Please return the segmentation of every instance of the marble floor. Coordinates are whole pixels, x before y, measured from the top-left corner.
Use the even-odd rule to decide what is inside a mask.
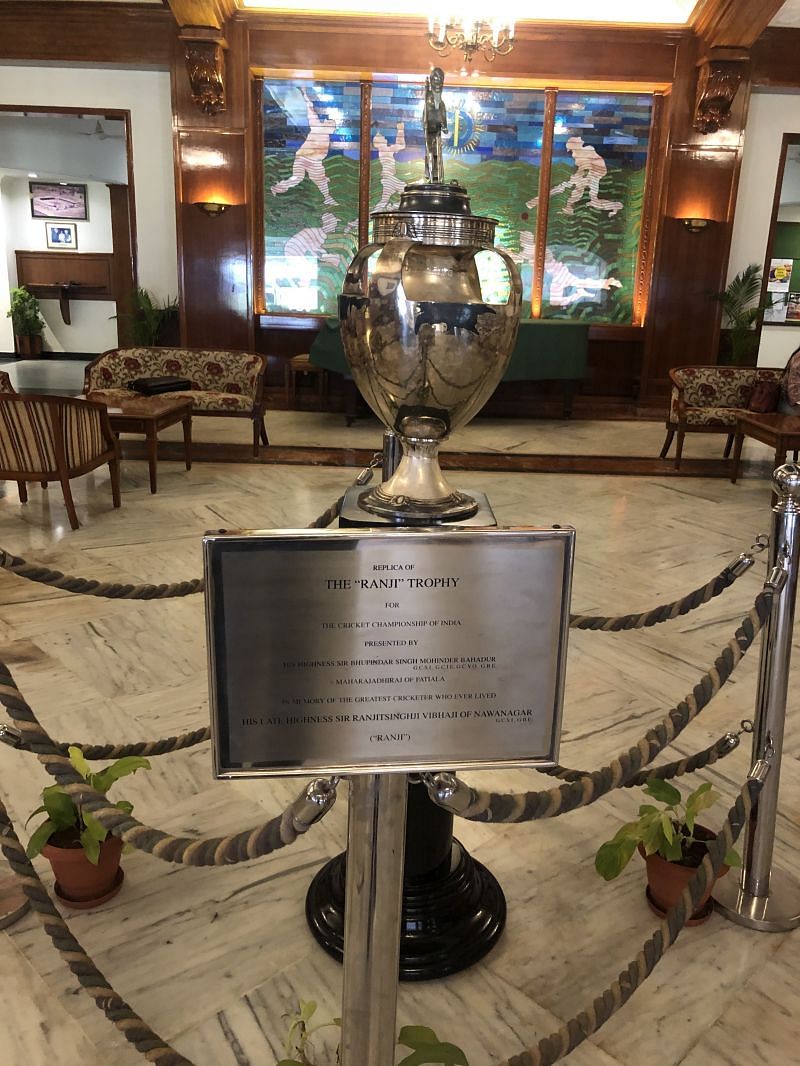
[[[69,915],[70,926],[122,995],[196,1066],[273,1066],[283,1055],[286,1018],[300,999],[315,999],[324,1018],[340,1011],[341,971],[317,947],[304,926],[303,896],[316,868],[343,847],[347,805],[344,787],[334,811],[300,841],[272,857],[223,869],[180,868],[137,853],[125,856],[126,883],[117,898],[98,910]],[[546,1034],[591,1001],[633,957],[656,923],[645,902],[642,866],[636,857],[618,880],[608,885],[593,872],[593,854],[634,813],[641,798],[626,790],[558,819],[519,826],[457,824],[458,837],[499,878],[509,901],[509,926],[485,962],[447,980],[400,987],[399,1023],[426,1024],[464,1048],[471,1066],[495,1064]],[[208,721],[203,605],[199,597],[165,602],[103,601],[49,590],[0,572],[0,647],[22,690],[55,737],[89,741],[149,739],[195,727]],[[706,581],[769,527],[769,484],[758,462],[736,487],[721,479],[469,473],[456,481],[488,494],[502,524],[572,524],[578,529],[572,610],[619,614],[667,602]],[[82,528],[70,532],[58,490],[33,487],[23,508],[11,482],[0,500],[0,547],[67,572],[126,581],[166,581],[200,574],[200,537],[207,528],[302,527],[342,493],[352,473],[341,468],[197,464],[188,474],[180,463],[160,462],[158,495],[149,494],[145,462],[123,462],[122,509],[113,510],[107,474],[100,470],[73,483]],[[685,931],[630,1003],[570,1057],[575,1066],[787,1066],[800,1062],[800,935],[747,932],[715,914],[707,925]],[[690,690],[750,606],[765,574],[763,559],[725,595],[686,617],[648,630],[616,634],[573,632],[570,637],[561,761],[594,769],[637,739]],[[31,915],[0,935],[0,1063],[4,1066],[127,1066],[141,1060],[82,993]],[[154,760],[154,768],[117,786],[143,821],[175,832],[209,834],[240,830],[280,811],[298,782],[213,781],[208,744]],[[751,654],[722,692],[679,739],[669,757],[698,750],[752,713],[758,660]],[[796,686],[791,687],[775,862],[800,879],[800,743]],[[20,830],[48,778],[31,756],[0,746],[0,789]],[[731,799],[747,772],[750,754],[743,748],[701,775]],[[471,781],[507,790],[544,787],[549,780],[520,769],[464,774]],[[562,447],[567,431],[539,422],[535,428],[549,447]],[[318,1066],[335,1064],[335,1035],[323,1031]],[[632,423],[630,447],[651,446]],[[53,882],[47,862],[35,860],[48,886]]]

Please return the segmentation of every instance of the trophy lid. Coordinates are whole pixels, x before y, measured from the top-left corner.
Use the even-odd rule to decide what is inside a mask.
[[[493,247],[497,219],[472,215],[467,189],[456,181],[446,182],[416,182],[407,184],[401,196],[399,207],[394,210],[374,212],[370,216],[373,221],[373,242],[382,243],[395,238],[404,238],[431,244],[488,247]]]

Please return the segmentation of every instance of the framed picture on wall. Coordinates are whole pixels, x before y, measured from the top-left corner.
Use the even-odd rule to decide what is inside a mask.
[[[46,245],[48,249],[77,250],[77,227],[75,223],[65,222],[47,222],[46,227]]]
[[[83,184],[29,182],[32,217],[46,219],[57,219],[88,220],[87,186]]]

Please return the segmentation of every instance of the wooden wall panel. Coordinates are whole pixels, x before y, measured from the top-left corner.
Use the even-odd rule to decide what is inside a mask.
[[[251,284],[248,195],[245,188],[245,138],[242,132],[222,132],[214,130],[182,130],[176,136],[179,201],[177,215],[178,220],[181,333],[183,344],[249,350],[252,346],[252,322],[249,293]],[[233,205],[220,217],[207,217],[194,203],[203,200],[221,201]]]
[[[136,7],[111,3],[77,2],[63,4],[33,0],[4,0],[0,5],[0,59],[36,62],[106,62],[169,69],[173,42],[177,35],[177,25],[169,10],[151,5]]]
[[[350,19],[299,17],[262,16],[250,20],[250,57],[255,66],[284,69],[319,69],[343,71],[428,73],[434,60],[448,73],[459,73],[464,63],[460,53],[439,60],[426,41],[427,24],[413,19]],[[638,83],[642,86],[668,85],[673,80],[675,45],[686,34],[676,31],[561,26],[538,28],[525,24],[519,26],[514,50],[502,59],[502,67],[477,60],[474,66],[483,73],[508,78],[536,79],[539,84],[568,80],[573,86],[596,81]]]
[[[800,88],[800,65],[797,60],[800,53],[800,29],[784,27],[773,27],[767,29],[756,42],[751,52],[752,66],[752,82],[754,86],[773,88]]]

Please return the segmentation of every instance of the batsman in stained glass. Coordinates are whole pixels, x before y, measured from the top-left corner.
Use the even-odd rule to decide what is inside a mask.
[[[267,312],[288,311],[333,314],[347,265],[357,249],[360,87],[356,82],[285,81],[276,79],[263,82],[265,271],[264,292]]]

